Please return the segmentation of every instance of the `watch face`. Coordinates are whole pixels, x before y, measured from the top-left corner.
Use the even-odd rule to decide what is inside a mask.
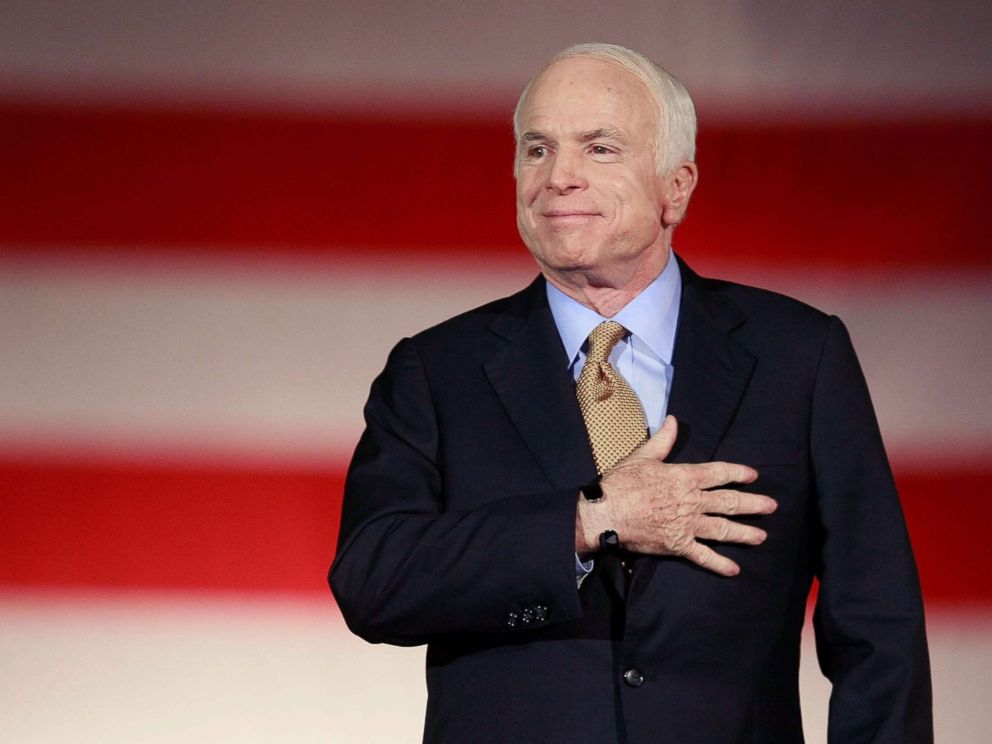
[[[614,530],[605,530],[600,536],[600,546],[603,551],[609,553],[619,553],[621,549],[620,539]]]

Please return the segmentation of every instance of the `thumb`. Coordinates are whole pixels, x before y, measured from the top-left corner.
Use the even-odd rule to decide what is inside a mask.
[[[642,446],[638,452],[641,456],[650,457],[662,461],[668,456],[677,438],[678,426],[674,415],[667,415],[658,431]]]

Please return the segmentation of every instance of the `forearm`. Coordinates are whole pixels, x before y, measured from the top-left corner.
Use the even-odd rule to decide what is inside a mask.
[[[454,634],[495,634],[559,623],[580,616],[569,524],[574,518],[574,492],[509,497],[471,512],[431,514],[390,513],[367,521],[343,541],[331,570],[330,583],[349,628],[369,641],[411,645]],[[514,624],[511,616],[528,618],[526,622]]]
[[[401,342],[391,355],[386,369],[374,384],[365,412],[367,426],[356,450],[346,483],[338,548],[329,580],[345,619],[356,633],[371,641],[412,645],[450,634],[507,632],[511,612],[545,616],[541,624],[561,622],[579,614],[572,543],[576,492],[503,493],[484,482],[475,487],[463,468],[441,453],[441,438],[427,378],[412,342]],[[452,502],[471,505],[452,509]],[[457,491],[449,484],[460,481]]]
[[[589,503],[580,493],[576,495],[574,547],[575,554],[581,558],[590,555],[599,549],[598,541],[600,532],[596,532],[596,519],[589,514]]]

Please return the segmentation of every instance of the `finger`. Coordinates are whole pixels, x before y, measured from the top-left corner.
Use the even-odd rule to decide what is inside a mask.
[[[636,456],[650,457],[662,461],[668,456],[677,437],[677,423],[674,416],[668,414],[657,432],[635,451]]]
[[[730,577],[735,576],[740,573],[740,567],[733,561],[721,555],[707,546],[697,542],[692,542],[684,557],[702,567],[720,575]]]
[[[768,534],[762,529],[752,526],[739,523],[720,517],[703,516],[700,520],[696,532],[696,537],[702,539],[751,545],[758,545],[764,542]]]
[[[701,497],[701,512],[708,514],[737,515],[766,514],[773,513],[777,508],[777,501],[767,496],[728,489],[718,489],[711,491],[703,491]]]
[[[702,489],[712,488],[730,483],[750,483],[757,479],[758,475],[757,471],[745,465],[718,461],[698,464],[691,466],[695,472],[698,487]]]

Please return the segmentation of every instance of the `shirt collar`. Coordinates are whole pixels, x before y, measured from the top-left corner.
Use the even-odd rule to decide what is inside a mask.
[[[671,364],[681,291],[681,278],[674,252],[670,251],[668,262],[659,276],[615,315],[613,319],[629,330],[635,339],[642,343],[646,351],[666,364]],[[569,366],[573,365],[591,330],[607,319],[565,294],[550,283],[546,282],[548,302],[565,349]]]

